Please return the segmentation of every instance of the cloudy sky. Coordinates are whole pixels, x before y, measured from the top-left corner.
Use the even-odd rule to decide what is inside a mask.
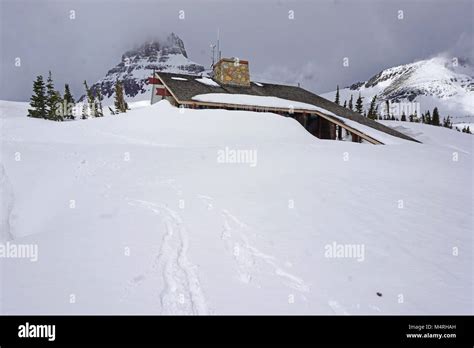
[[[29,100],[32,82],[37,74],[46,75],[50,69],[58,87],[69,82],[76,96],[82,95],[82,80],[92,83],[104,76],[108,70],[118,63],[123,52],[151,39],[165,36],[168,32],[175,32],[183,39],[190,59],[206,66],[210,64],[210,43],[214,42],[219,27],[223,56],[233,56],[249,60],[252,78],[284,83],[301,83],[303,87],[318,93],[335,89],[336,84],[344,86],[366,79],[384,68],[434,56],[443,53],[473,60],[473,0],[411,0],[407,1],[373,0],[321,0],[317,1],[239,0],[150,1],[136,0],[0,0],[1,60],[0,99],[15,100]],[[349,58],[349,67],[343,67],[343,57]]]

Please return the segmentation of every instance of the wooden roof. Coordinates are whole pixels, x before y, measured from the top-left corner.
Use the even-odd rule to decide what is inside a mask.
[[[361,124],[393,136],[407,140],[418,142],[418,141],[410,137],[384,125],[368,118],[308,91],[300,87],[276,84],[260,83],[261,86],[252,81],[250,86],[237,86],[221,85],[218,87],[211,86],[195,80],[202,76],[168,73],[160,72],[156,74],[170,91],[178,103],[189,104],[199,104],[193,97],[200,94],[216,93],[239,94],[244,94],[258,96],[271,96],[304,103],[311,104],[329,111],[342,118],[354,121]],[[308,113],[315,113],[315,110],[307,110]],[[172,79],[176,77],[181,79]]]

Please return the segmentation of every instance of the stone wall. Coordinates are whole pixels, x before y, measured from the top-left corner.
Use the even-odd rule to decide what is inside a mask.
[[[214,78],[218,83],[230,85],[241,86],[250,86],[250,77],[249,72],[248,61],[240,61],[237,59],[228,59],[224,58],[214,65]]]

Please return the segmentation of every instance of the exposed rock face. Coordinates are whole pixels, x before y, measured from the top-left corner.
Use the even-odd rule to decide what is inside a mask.
[[[205,67],[189,60],[183,42],[176,34],[172,33],[162,42],[158,41],[146,42],[136,49],[130,50],[124,53],[120,63],[107,72],[106,76],[91,86],[92,91],[95,93],[100,88],[105,100],[103,104],[109,104],[113,101],[115,82],[119,81],[123,83],[126,98],[136,100],[145,100],[150,98],[150,86],[147,79],[152,76],[153,70],[158,71],[171,72],[187,74],[201,74]],[[82,100],[84,96],[79,99]]]

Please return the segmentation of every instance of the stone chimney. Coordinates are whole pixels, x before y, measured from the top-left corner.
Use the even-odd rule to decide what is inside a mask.
[[[214,65],[213,70],[213,74],[214,80],[223,85],[239,86],[250,87],[250,77],[249,72],[248,61],[240,60],[237,58],[222,58]]]

